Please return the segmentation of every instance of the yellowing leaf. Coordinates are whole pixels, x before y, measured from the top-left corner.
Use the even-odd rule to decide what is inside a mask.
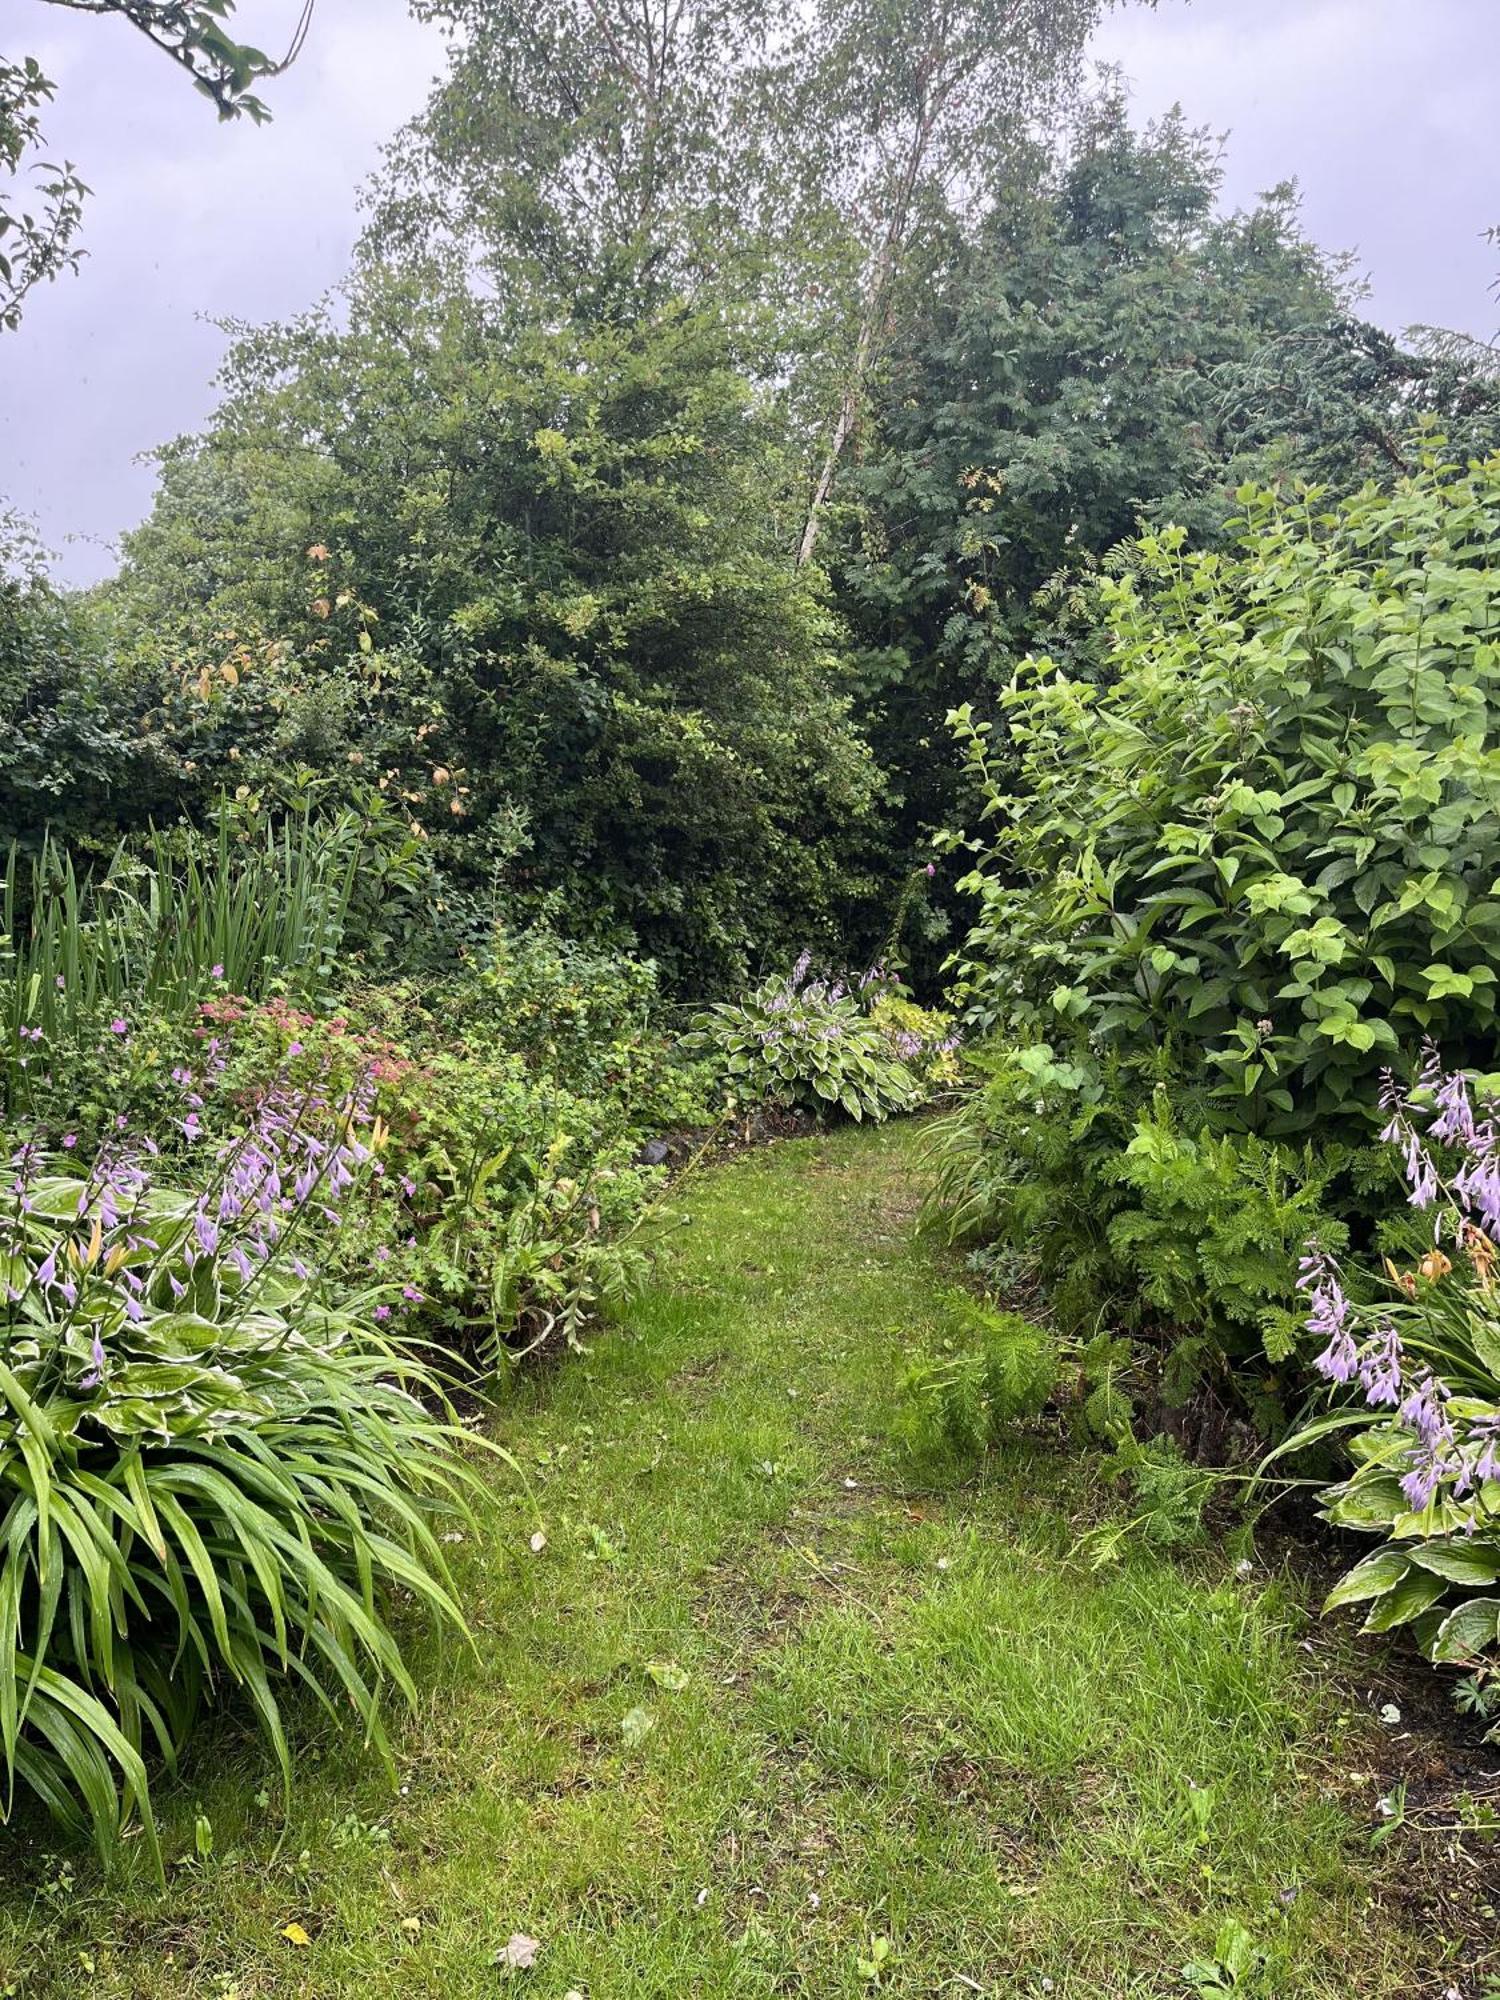
[[[282,1928],[281,1936],[297,1948],[308,1948],[312,1941],[310,1935],[300,1923],[293,1921]]]

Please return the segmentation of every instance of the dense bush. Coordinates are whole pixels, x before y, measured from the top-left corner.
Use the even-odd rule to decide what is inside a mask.
[[[1462,469],[1433,454],[1389,495],[1371,489],[1334,508],[1246,490],[1244,539],[1237,555],[1189,554],[1174,530],[1142,539],[1138,571],[1107,587],[1113,643],[1108,685],[1084,685],[1036,660],[1019,672],[1005,704],[1020,763],[1013,782],[990,784],[986,803],[998,826],[971,881],[982,903],[961,967],[972,1015],[1015,1036],[1060,1037],[1094,1055],[1166,1047],[1188,1075],[1203,1075],[1220,1129],[1369,1137],[1382,1065],[1429,1033],[1463,1057],[1482,1056],[1497,1020],[1494,956],[1500,933],[1500,754],[1493,746],[1500,662],[1493,634],[1500,458]],[[989,725],[965,724],[977,772],[986,771]]]
[[[443,1413],[441,1384],[404,1338],[380,1331],[398,1286],[333,1295],[314,1273],[320,1244],[383,1137],[364,1096],[270,1091],[246,1126],[180,1187],[157,1181],[151,1146],[121,1138],[80,1171],[72,1133],[50,1154],[29,1142],[14,1155],[0,1236],[5,1364],[0,1369],[0,1503],[6,1560],[0,1586],[0,1749],[6,1772],[65,1820],[87,1819],[106,1853],[133,1809],[154,1849],[148,1760],[176,1758],[199,1710],[239,1688],[292,1776],[278,1688],[283,1681],[311,1689],[333,1715],[351,1709],[378,1745],[390,1692],[413,1692],[388,1612],[394,1592],[461,1626],[430,1515],[462,1504],[471,1481]]]
[[[1251,1133],[1214,1133],[1203,1103],[1181,1086],[1124,1071],[1119,1063],[1067,1060],[1048,1043],[1012,1048],[993,1044],[970,1058],[978,1088],[935,1126],[925,1220],[951,1242],[965,1245],[992,1280],[1041,1279],[1060,1325],[1074,1333],[1100,1322],[1165,1336],[1162,1388],[1169,1401],[1182,1401],[1207,1372],[1229,1380],[1233,1395],[1251,1397],[1265,1421],[1274,1421],[1285,1388],[1275,1371],[1300,1345],[1295,1264],[1310,1232],[1341,1247],[1348,1226],[1330,1207],[1341,1200],[1349,1148],[1270,1141]],[[1263,1358],[1272,1368],[1238,1372]]]
[[[1084,683],[1037,660],[1021,669],[1005,700],[1014,754],[993,755],[993,727],[959,716],[992,824],[968,883],[981,902],[959,969],[970,1022],[990,1034],[989,1083],[948,1135],[938,1199],[954,1232],[1029,1247],[1079,1319],[1101,1307],[1183,1330],[1179,1361],[1244,1357],[1258,1332],[1276,1363],[1295,1345],[1295,1247],[1315,1228],[1336,1245],[1344,1220],[1366,1229],[1388,1205],[1389,1175],[1371,1158],[1382,1069],[1438,1034],[1466,1061],[1486,1062],[1496,1020],[1495,950],[1500,931],[1500,753],[1492,747],[1500,660],[1492,634],[1500,460],[1456,468],[1433,448],[1415,477],[1334,506],[1247,490],[1245,536],[1238,554],[1189,554],[1174,530],[1145,536],[1127,573],[1106,588],[1113,645],[1106,679]]]
[[[856,842],[874,815],[878,776],[848,713],[853,682],[821,573],[788,561],[790,470],[773,408],[736,369],[731,325],[717,308],[664,305],[627,323],[587,310],[517,329],[479,304],[380,269],[355,286],[345,329],[319,318],[245,337],[228,360],[225,403],[208,435],[169,450],[153,519],[128,539],[125,569],[107,595],[116,639],[159,681],[162,651],[203,663],[185,682],[170,730],[220,782],[272,783],[288,762],[306,761],[334,786],[363,770],[404,810],[459,894],[504,879],[508,907],[534,917],[561,896],[570,931],[652,955],[669,984],[695,996],[737,984],[746,966],[810,933],[831,939],[847,903],[870,885],[849,879]],[[225,631],[233,635],[233,683],[221,678]]]

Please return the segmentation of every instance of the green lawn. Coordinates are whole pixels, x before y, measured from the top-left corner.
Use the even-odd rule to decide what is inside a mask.
[[[588,1356],[533,1375],[497,1425],[533,1480],[531,1501],[512,1486],[455,1553],[478,1648],[426,1661],[424,1710],[398,1729],[399,1792],[346,1740],[310,1733],[289,1827],[258,1749],[229,1729],[204,1745],[165,1802],[168,1892],[157,1894],[139,1853],[107,1889],[87,1854],[64,1860],[33,1821],[11,1833],[0,1917],[0,1991],[36,1996],[527,1996],[1004,1995],[1108,1996],[1186,1994],[1179,1968],[1236,1918],[1274,1958],[1256,1992],[1281,2000],[1407,2000],[1431,1990],[1434,1952],[1385,1905],[1400,1857],[1370,1851],[1372,1724],[1339,1720],[1339,1693],[1307,1649],[1298,1590],[1215,1551],[1185,1564],[1138,1551],[1100,1572],[1070,1551],[1107,1499],[1057,1447],[1019,1444],[972,1484],[943,1494],[917,1491],[886,1441],[897,1375],[945,1273],[912,1229],[919,1131],[909,1127],[780,1145],[688,1185],[663,1236],[657,1285]],[[529,1972],[493,1963],[514,1932],[540,1941]],[[194,1859],[197,1815],[213,1829],[207,1859]]]

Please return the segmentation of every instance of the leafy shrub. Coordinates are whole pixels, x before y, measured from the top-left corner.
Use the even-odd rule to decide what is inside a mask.
[[[921,1093],[909,1066],[894,1052],[890,1038],[861,1005],[859,986],[826,975],[809,980],[810,958],[805,952],[789,975],[773,975],[741,1001],[719,1003],[695,1016],[687,1046],[710,1054],[733,1098],[821,1110],[824,1105],[836,1105],[853,1118],[878,1120],[913,1107]],[[866,993],[884,977],[872,969],[863,982]]]
[[[1286,1454],[1338,1434],[1346,1440],[1356,1469],[1322,1496],[1323,1513],[1334,1525],[1383,1537],[1382,1546],[1354,1567],[1332,1591],[1327,1605],[1367,1604],[1366,1631],[1411,1626],[1423,1650],[1436,1662],[1474,1664],[1500,1645],[1500,1297],[1496,1277],[1500,1231],[1500,1135],[1489,1111],[1479,1115],[1468,1078],[1445,1074],[1431,1058],[1410,1097],[1390,1091],[1385,1139],[1401,1156],[1412,1206],[1434,1218],[1429,1247],[1414,1268],[1402,1272],[1392,1260],[1362,1295],[1351,1296],[1335,1258],[1323,1246],[1312,1247],[1301,1269],[1310,1332],[1323,1343],[1314,1365],[1345,1399],[1333,1413],[1307,1422],[1281,1449]]]
[[[1164,1389],[1179,1401],[1203,1369],[1264,1355],[1274,1366],[1291,1357],[1300,1335],[1294,1267],[1301,1244],[1316,1230],[1337,1247],[1347,1229],[1329,1210],[1348,1149],[1292,1145],[1251,1134],[1215,1134],[1189,1092],[1149,1079],[1145,1064],[1126,1075],[1119,1060],[1080,1051],[1074,1061],[1042,1042],[1022,1049],[989,1045],[971,1059],[985,1081],[934,1133],[926,1221],[953,1242],[984,1242],[1008,1256],[1012,1273],[1043,1281],[1060,1325],[1074,1332],[1104,1317],[1126,1326],[1165,1329],[1171,1342]]]
[[[0,1442],[0,1751],[7,1774],[67,1822],[89,1821],[105,1854],[133,1809],[155,1853],[148,1762],[178,1756],[200,1709],[242,1689],[291,1782],[278,1682],[310,1688],[332,1715],[352,1709],[378,1746],[388,1691],[414,1692],[385,1604],[398,1591],[439,1619],[462,1625],[429,1514],[461,1504],[474,1477],[458,1455],[437,1379],[404,1338],[379,1330],[397,1309],[387,1287],[361,1296],[332,1293],[309,1268],[328,1217],[343,1206],[381,1137],[364,1101],[279,1092],[267,1095],[252,1122],[216,1156],[194,1191],[159,1183],[149,1150],[117,1146],[80,1174],[75,1152],[24,1145],[14,1157],[1,1240]]]
[[[1107,683],[1081,684],[1042,659],[1023,663],[1004,699],[1015,770],[993,755],[994,725],[957,713],[995,831],[970,879],[982,909],[961,957],[971,1018],[1022,1042],[1062,1039],[1065,1054],[1165,1050],[1178,1076],[1202,1085],[1211,1130],[1366,1140],[1374,1130],[1380,1068],[1403,1046],[1433,1034],[1461,1061],[1482,1060],[1498,1021],[1495,958],[1500,939],[1500,748],[1495,748],[1500,669],[1493,628],[1500,540],[1500,456],[1465,468],[1443,463],[1435,442],[1416,474],[1385,494],[1370,488],[1335,506],[1246,488],[1240,552],[1190,554],[1178,529],[1146,535],[1134,549],[1134,573],[1103,584],[1113,641]]]
[[[520,930],[495,925],[473,976],[451,990],[445,1010],[445,1032],[473,1045],[487,1035],[524,1056],[530,1070],[552,1076],[572,1092],[618,1106],[622,1120],[639,1131],[708,1122],[710,1076],[685,1061],[674,1037],[663,1032],[657,970],[652,962],[568,939],[546,925]]]
[[[662,1173],[637,1165],[640,1109],[631,1099],[636,1078],[662,1102],[670,1069],[665,1038],[638,1028],[600,1054],[547,1037],[525,1052],[504,1045],[506,991],[480,988],[472,977],[424,996],[401,985],[350,995],[346,1012],[324,1019],[275,999],[255,1007],[231,995],[203,1003],[199,1069],[218,1063],[213,1098],[220,1110],[255,1100],[270,1078],[369,1080],[387,1133],[381,1176],[366,1183],[331,1251],[335,1271],[354,1284],[380,1277],[409,1290],[429,1331],[495,1369],[514,1341],[530,1346],[557,1333],[575,1345],[587,1320],[628,1294],[644,1273],[644,1256],[631,1240]],[[566,1064],[576,1083],[559,1081],[552,1062]],[[532,1018],[546,1002],[539,980]]]
[[[1237,552],[1188,554],[1176,529],[1144,535],[1123,575],[1102,583],[1111,638],[1108,672],[1094,683],[1028,660],[1004,697],[1008,730],[958,714],[990,823],[968,883],[981,905],[959,965],[966,1018],[992,1041],[972,1054],[986,1085],[941,1139],[935,1204],[952,1235],[1022,1247],[1047,1279],[1064,1326],[1100,1313],[1180,1331],[1174,1376],[1182,1389],[1202,1364],[1287,1363],[1297,1345],[1294,1248],[1314,1231],[1336,1252],[1348,1231],[1392,1228],[1390,1174],[1374,1152],[1381,1068],[1427,1033],[1442,1033],[1462,1061],[1483,1060],[1494,1036],[1500,885],[1500,657],[1491,634],[1500,514],[1500,458],[1459,469],[1432,445],[1414,476],[1331,506],[1244,488],[1245,534]]]
[[[971,1459],[998,1443],[1010,1426],[1039,1417],[1058,1385],[1061,1358],[1054,1338],[1044,1329],[1014,1312],[997,1309],[965,1293],[953,1292],[944,1298],[945,1326],[936,1349],[913,1360],[902,1378],[898,1434],[905,1449],[916,1457]]]

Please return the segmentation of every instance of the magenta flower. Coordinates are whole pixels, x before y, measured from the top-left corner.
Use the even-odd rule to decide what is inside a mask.
[[[129,1034],[129,1023],[122,1017],[115,1017],[110,1024],[110,1032],[117,1036],[123,1036]]]

